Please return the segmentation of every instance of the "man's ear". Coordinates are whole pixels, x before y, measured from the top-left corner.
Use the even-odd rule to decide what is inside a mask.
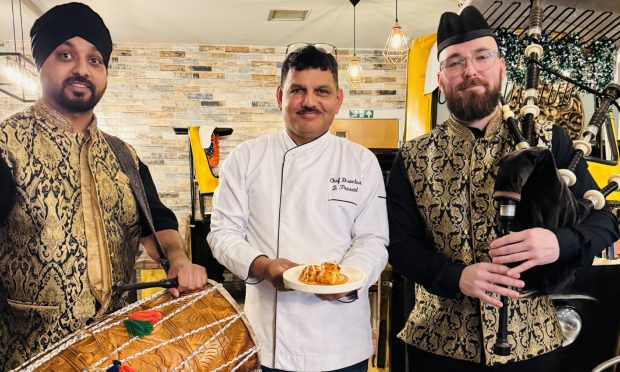
[[[506,79],[507,73],[506,66],[504,58],[500,58],[501,75],[502,81],[505,81]]]
[[[339,110],[342,103],[344,99],[344,95],[343,90],[339,88],[337,94],[337,106],[338,110]]]
[[[438,87],[442,93],[444,91],[443,86],[443,82],[441,78],[441,71],[440,71],[437,73]]]
[[[281,111],[282,109],[282,100],[283,92],[281,87],[279,86],[278,85],[276,92],[276,98],[279,110]]]

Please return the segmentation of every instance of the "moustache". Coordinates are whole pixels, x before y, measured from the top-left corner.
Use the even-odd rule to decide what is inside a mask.
[[[95,89],[94,84],[87,79],[87,78],[80,76],[74,76],[67,79],[63,82],[63,86],[68,86],[74,83],[79,83],[84,85],[93,92]]]
[[[298,114],[315,113],[320,113],[319,111],[313,108],[302,108],[302,109],[298,111]]]
[[[472,78],[464,81],[458,85],[457,86],[457,90],[463,90],[472,86],[482,85],[483,86],[488,88],[488,84],[484,81],[482,79],[476,78]]]

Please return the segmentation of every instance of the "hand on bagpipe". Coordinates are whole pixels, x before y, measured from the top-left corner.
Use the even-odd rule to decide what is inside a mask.
[[[610,83],[602,93],[595,92],[570,79],[564,79],[599,97],[600,103],[580,140],[574,142],[575,153],[567,169],[557,171],[552,153],[549,149],[541,147],[530,147],[537,143],[535,131],[535,120],[541,110],[537,107],[538,95],[538,82],[541,68],[563,78],[560,74],[544,67],[540,62],[544,51],[540,44],[542,29],[542,14],[539,0],[531,0],[528,36],[529,44],[525,52],[526,71],[525,94],[525,103],[520,111],[523,134],[522,136],[517,120],[507,105],[502,102],[504,118],[517,150],[501,159],[493,197],[498,204],[497,219],[497,234],[501,238],[492,243],[491,248],[497,247],[513,240],[528,239],[527,235],[508,237],[510,231],[522,230],[535,235],[528,238],[533,242],[525,244],[531,247],[536,245],[539,249],[522,249],[513,257],[493,260],[513,264],[514,270],[521,273],[526,286],[544,294],[567,284],[572,278],[573,268],[558,264],[559,244],[549,229],[577,225],[587,217],[593,209],[602,209],[605,204],[605,197],[620,186],[620,176],[611,176],[608,185],[601,190],[589,190],[578,200],[568,188],[576,183],[575,169],[581,160],[591,152],[590,142],[597,136],[612,103],[617,105],[616,101],[620,96],[620,85]],[[501,297],[499,326],[494,352],[499,355],[509,355],[510,347],[507,337],[507,316],[508,298]],[[541,237],[550,241],[541,243]],[[496,250],[495,255],[503,253]]]
[[[620,174],[610,177],[608,185],[599,190],[589,190],[578,200],[568,188],[576,183],[575,170],[580,161],[590,153],[590,142],[595,139],[605,119],[610,105],[620,98],[620,87],[616,84],[609,84],[601,95],[600,103],[580,140],[574,142],[575,151],[567,169],[557,170],[552,152],[547,147],[529,147],[528,140],[521,135],[515,118],[506,105],[503,106],[504,118],[518,150],[508,154],[500,160],[498,174],[495,182],[494,199],[498,202],[497,227],[499,239],[492,243],[490,254],[499,258],[494,258],[494,263],[511,264],[516,267],[511,274],[520,273],[527,289],[533,289],[542,295],[565,286],[571,281],[574,268],[556,263],[559,253],[559,246],[550,230],[563,227],[579,225],[593,210],[604,208],[605,197],[620,187]],[[501,296],[500,323],[495,350],[498,355],[509,355],[510,349],[507,340],[507,311],[508,299]],[[521,248],[513,251],[503,248],[494,252],[493,248],[509,246],[511,244],[521,244]],[[512,231],[523,230],[523,232],[507,235]],[[548,245],[542,240],[549,238]]]

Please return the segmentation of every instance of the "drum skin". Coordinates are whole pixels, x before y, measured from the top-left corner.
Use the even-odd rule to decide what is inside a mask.
[[[189,299],[166,305],[176,300],[166,291],[151,297],[145,302],[131,309],[123,309],[71,335],[49,350],[49,354],[40,355],[23,365],[20,369],[39,371],[64,371],[105,370],[112,365],[113,360],[118,360],[137,371],[170,371],[176,367],[181,371],[254,371],[260,368],[254,335],[245,316],[231,297],[220,284],[210,281],[205,289],[180,296]],[[165,319],[156,324],[152,333],[141,338],[136,338],[128,343],[130,337],[122,321],[129,315],[137,311],[150,309],[163,304],[159,310]],[[192,300],[192,294],[197,301],[168,319],[166,317]],[[203,349],[191,359],[190,354],[199,348]],[[122,350],[112,353],[123,344],[127,344]],[[193,331],[203,328],[208,325],[212,326],[189,335]],[[157,347],[150,351],[142,352],[152,347]],[[119,323],[111,327],[105,324]]]

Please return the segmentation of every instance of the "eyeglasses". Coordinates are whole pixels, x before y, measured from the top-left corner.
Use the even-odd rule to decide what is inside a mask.
[[[327,54],[331,54],[337,56],[336,46],[325,43],[314,43],[300,42],[296,42],[291,44],[287,45],[285,54],[288,56],[289,54],[300,50],[308,46],[312,46],[321,52]]]
[[[447,77],[453,77],[464,74],[466,68],[466,60],[470,59],[475,69],[480,72],[485,71],[492,67],[499,57],[499,50],[484,50],[476,53],[471,57],[467,57],[455,56],[447,59],[440,64],[441,69],[444,71]]]

